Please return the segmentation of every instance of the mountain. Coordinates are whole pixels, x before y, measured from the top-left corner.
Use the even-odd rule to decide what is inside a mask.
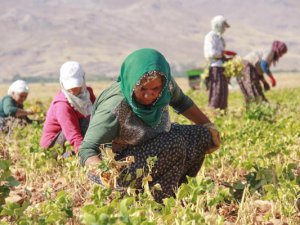
[[[275,68],[279,70],[298,70],[298,63],[300,59],[300,44],[299,40],[300,32],[300,0],[254,0],[250,1],[226,0],[148,0],[141,1],[135,0],[12,0],[0,0],[0,65],[1,69],[0,79],[9,79],[17,76],[22,77],[56,78],[61,64],[68,60],[75,60],[81,63],[88,76],[116,76],[123,60],[131,52],[139,48],[146,47],[156,48],[164,54],[171,65],[175,74],[183,74],[187,68],[205,66],[205,60],[203,56],[203,42],[205,34],[210,31],[210,21],[213,16],[223,14],[231,26],[224,34],[228,50],[233,50],[243,55],[253,50],[270,47],[274,39],[286,41],[289,49],[288,54],[283,57]]]

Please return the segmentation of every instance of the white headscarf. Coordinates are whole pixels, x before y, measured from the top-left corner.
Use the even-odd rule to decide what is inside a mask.
[[[7,93],[9,94],[7,95],[12,95],[13,92],[18,93],[27,93],[29,92],[29,88],[27,83],[25,81],[21,80],[16,80],[18,81],[13,82],[10,86]]]
[[[225,29],[226,28],[230,27],[226,20],[222,15],[217,15],[219,16],[215,16],[211,21],[211,26],[213,31],[214,31],[220,35],[222,35],[224,33]]]
[[[82,85],[82,89],[80,94],[76,96],[72,94],[63,88],[63,87],[61,84],[62,91],[70,104],[74,109],[84,115],[85,117],[91,114],[92,110],[92,103],[90,99],[90,94],[85,85],[85,83],[83,87]]]
[[[90,94],[86,87],[84,72],[83,72],[82,68],[78,62],[72,61],[68,61],[62,65],[60,69],[60,81],[61,89],[71,106],[77,111],[84,115],[85,117],[91,114],[92,110],[92,103],[90,99]],[[72,88],[81,86],[81,92],[80,94],[76,96],[67,91],[66,86],[70,89]]]

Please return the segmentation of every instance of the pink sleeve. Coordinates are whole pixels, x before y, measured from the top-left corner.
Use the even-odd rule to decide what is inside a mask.
[[[75,111],[68,102],[60,102],[56,103],[56,117],[62,129],[62,131],[65,136],[67,140],[74,148],[75,153],[77,153],[83,139],[81,132],[79,123],[79,119]]]

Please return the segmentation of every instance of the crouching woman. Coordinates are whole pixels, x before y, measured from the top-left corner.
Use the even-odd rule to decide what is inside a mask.
[[[129,55],[123,63],[118,80],[107,89],[97,98],[88,130],[79,151],[79,155],[82,165],[92,168],[100,164],[102,156],[99,150],[99,145],[107,143],[112,143],[112,150],[115,154],[115,160],[120,161],[128,157],[134,157],[134,161],[122,169],[116,180],[118,188],[132,186],[137,189],[142,190],[142,177],[137,176],[137,171],[144,170],[144,176],[150,173],[152,180],[149,184],[150,188],[159,183],[161,190],[154,190],[152,194],[156,202],[162,202],[163,198],[174,196],[176,190],[182,183],[187,181],[186,176],[196,176],[202,164],[206,154],[218,148],[220,144],[219,134],[217,130],[213,129],[210,121],[194,103],[191,99],[184,94],[172,77],[169,65],[164,56],[159,52],[153,49],[140,49]],[[197,125],[182,125],[171,123],[168,109],[169,105]],[[158,158],[150,172],[147,164],[148,157]]]
[[[12,131],[14,127],[23,126],[27,124],[33,122],[27,116],[35,113],[29,109],[24,109],[24,103],[28,96],[29,90],[28,84],[22,80],[17,80],[11,84],[8,90],[8,94],[0,100],[0,131],[7,133]]]
[[[42,136],[39,144],[44,148],[49,149],[56,145],[62,146],[64,152],[62,157],[67,157],[78,152],[78,150],[88,126],[92,109],[92,105],[95,100],[95,97],[92,88],[86,86],[84,71],[79,63],[74,61],[67,61],[60,67],[60,81],[61,89],[54,98],[48,110],[45,123],[44,124]],[[66,151],[65,144],[67,140],[73,148],[73,151]]]

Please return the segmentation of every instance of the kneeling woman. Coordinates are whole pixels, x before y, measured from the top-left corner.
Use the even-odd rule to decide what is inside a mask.
[[[27,98],[29,90],[29,88],[26,82],[22,80],[17,80],[11,84],[8,90],[8,95],[5,96],[1,99],[0,104],[0,131],[7,133],[12,130],[14,126],[19,125],[24,125],[33,122],[26,116],[31,115],[35,113],[33,111],[29,109],[25,110],[23,104]]]
[[[156,201],[161,202],[163,198],[173,196],[176,189],[181,183],[186,182],[186,176],[196,176],[203,162],[206,153],[210,152],[219,147],[220,141],[218,131],[211,129],[206,126],[211,125],[210,121],[194,103],[191,99],[184,94],[171,76],[169,64],[161,53],[153,49],[140,49],[129,55],[123,63],[118,80],[114,83],[99,96],[95,104],[88,130],[79,151],[81,164],[91,168],[101,162],[101,156],[99,150],[99,144],[112,143],[112,151],[116,153],[115,160],[122,160],[129,156],[133,156],[135,160],[121,171],[117,179],[117,186],[122,187],[127,187],[131,185],[137,189],[142,189],[142,177],[137,176],[137,170],[144,170],[145,175],[149,173],[147,165],[147,157],[158,157],[151,171],[152,180],[149,184],[150,188],[159,183],[162,190],[157,190],[152,193]],[[180,113],[198,125],[186,125],[172,124],[169,117],[168,106],[173,106],[177,113]]]
[[[68,141],[73,147],[73,153],[77,153],[88,126],[93,102],[95,101],[95,97],[93,91],[90,87],[86,87],[84,71],[79,63],[74,61],[68,61],[62,65],[60,69],[60,81],[61,89],[55,97],[51,104],[47,114],[40,143],[41,146],[48,149],[57,144],[62,146],[65,151],[65,142]],[[67,152],[63,156],[68,157],[72,152]]]

